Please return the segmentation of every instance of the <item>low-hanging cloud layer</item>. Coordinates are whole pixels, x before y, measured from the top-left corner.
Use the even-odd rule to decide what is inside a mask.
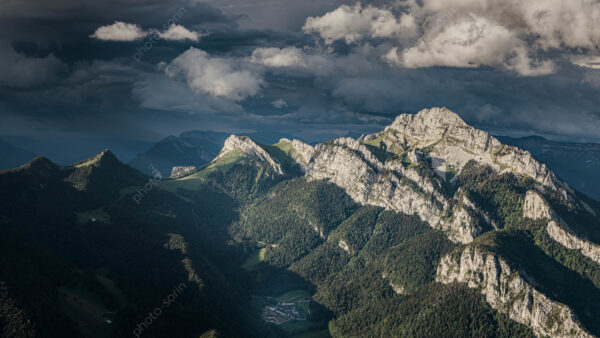
[[[92,4],[85,7],[75,0],[58,0],[43,8],[33,0],[0,4],[0,115],[27,115],[40,129],[92,129],[90,121],[105,115],[108,121],[123,120],[123,127],[160,135],[191,129],[249,130],[256,129],[275,130],[308,137],[377,130],[402,112],[415,112],[428,106],[447,106],[475,125],[495,133],[519,135],[538,134],[559,138],[600,141],[600,8],[600,0],[459,0],[384,0],[365,2],[326,0],[318,4],[284,0],[270,6],[255,0],[190,1],[115,1],[103,6]]]

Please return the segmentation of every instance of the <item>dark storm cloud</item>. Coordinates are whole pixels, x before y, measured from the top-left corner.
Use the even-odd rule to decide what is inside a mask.
[[[51,53],[66,61],[73,61],[83,59],[108,59],[117,56],[125,56],[136,49],[124,44],[106,44],[89,38],[100,26],[112,24],[116,21],[136,24],[145,29],[161,29],[176,15],[177,23],[191,29],[206,29],[210,27],[235,26],[235,22],[213,7],[201,2],[191,1],[89,1],[67,0],[43,1],[25,0],[4,2],[0,6],[0,40],[8,40],[22,52],[30,55],[38,53]]]
[[[3,1],[0,6],[0,116],[21,126],[28,118],[35,126],[63,131],[163,135],[193,128],[241,131],[260,129],[279,130],[306,137],[376,130],[391,122],[397,114],[434,106],[448,106],[470,123],[500,133],[526,134],[533,133],[565,138],[600,139],[600,70],[596,68],[594,22],[585,9],[589,2],[575,0],[564,10],[579,15],[581,26],[566,24],[551,3],[540,3],[546,14],[539,18],[539,27],[526,15],[536,7],[534,3],[479,1],[464,0],[456,9],[443,1],[365,1],[360,5],[344,0],[305,1],[277,0],[151,1],[115,0],[98,2],[74,0],[32,1]],[[470,38],[467,27],[477,27],[480,35]],[[156,33],[160,39],[147,44]],[[459,9],[472,15],[456,13]]]

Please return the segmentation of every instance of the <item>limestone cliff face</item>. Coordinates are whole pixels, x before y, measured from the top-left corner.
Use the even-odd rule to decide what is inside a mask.
[[[283,171],[279,162],[274,159],[260,146],[249,138],[242,136],[231,135],[226,140],[222,149],[212,162],[214,162],[224,157],[232,151],[234,150],[238,150],[248,156],[252,156],[266,163],[278,174],[283,175]]]
[[[303,172],[305,172],[307,168],[309,163],[313,156],[315,150],[314,147],[301,141],[296,139],[292,140],[285,138],[281,138],[278,143],[285,143],[291,145],[291,150],[289,154],[292,158],[298,165]]]
[[[456,114],[445,108],[424,109],[417,114],[403,114],[398,116],[393,123],[382,131],[359,139],[341,138],[315,146],[293,146],[298,149],[303,149],[301,159],[297,155],[297,161],[305,165],[304,169],[309,179],[327,179],[346,190],[349,195],[359,203],[381,206],[390,210],[417,215],[433,227],[444,230],[453,241],[464,243],[470,242],[483,231],[480,222],[484,222],[493,227],[497,227],[492,219],[460,194],[451,198],[443,193],[442,184],[456,176],[469,161],[492,167],[499,171],[508,171],[531,178],[538,183],[539,189],[555,191],[569,204],[586,210],[591,209],[582,202],[576,202],[571,188],[557,177],[547,166],[533,158],[528,152],[501,143],[486,132],[469,126]],[[393,156],[376,156],[375,151],[382,151]],[[529,211],[534,214],[542,213],[545,209]],[[426,171],[430,169],[438,175],[431,176]],[[460,205],[450,210],[452,204]],[[537,204],[524,206],[534,208]]]
[[[358,140],[343,137],[313,147],[300,141],[283,139],[279,142],[292,143],[284,148],[290,157],[297,163],[308,179],[326,179],[342,188],[358,203],[380,206],[390,210],[415,215],[435,228],[443,230],[451,240],[461,243],[469,243],[482,232],[485,223],[494,228],[498,227],[491,218],[460,192],[452,196],[444,187],[445,181],[452,180],[462,170],[466,163],[472,160],[500,171],[509,171],[529,177],[536,181],[540,190],[550,190],[558,192],[568,204],[581,206],[584,210],[586,205],[575,201],[572,189],[565,183],[558,179],[550,169],[536,160],[527,152],[514,147],[504,145],[486,132],[469,126],[456,114],[445,108],[424,109],[417,114],[403,114],[398,116],[393,123],[381,132],[363,137]],[[226,140],[223,149],[215,160],[222,158],[235,149],[268,163],[277,174],[284,174],[280,163],[261,147],[248,138],[232,135]],[[536,211],[537,200],[524,207],[534,216],[552,219],[551,215],[544,215],[544,207]]]
[[[177,178],[182,177],[198,169],[196,166],[174,166],[169,177],[172,178]]]
[[[313,156],[314,152],[314,147],[311,146],[301,141],[294,139],[292,142],[292,146],[294,150],[292,153],[292,155],[295,160],[299,164],[303,171],[306,171],[309,163]]]
[[[504,149],[502,144],[485,132],[470,127],[455,114],[444,108],[434,108],[422,111],[415,115],[402,114],[383,131],[357,140],[349,138],[341,138],[316,146],[306,170],[306,176],[312,179],[327,179],[346,190],[349,195],[359,203],[381,206],[390,210],[417,215],[433,227],[444,230],[453,241],[467,243],[473,240],[482,230],[479,219],[491,224],[492,221],[471,203],[463,203],[451,210],[452,198],[442,192],[442,184],[448,177],[450,169],[458,172],[470,159],[500,169],[501,165],[495,162],[497,149]],[[409,165],[398,159],[381,159],[364,143],[371,144],[377,143],[387,152],[406,157]],[[437,173],[439,177],[433,177],[424,172],[422,168],[430,168]],[[523,169],[523,165],[515,165],[515,168]],[[519,158],[528,155],[515,152],[522,155],[514,157]]]
[[[399,141],[415,148],[430,148],[429,156],[440,164],[460,171],[469,160],[474,160],[480,163],[489,165],[499,170],[506,170],[530,177],[549,189],[563,191],[566,196],[573,192],[570,187],[559,179],[547,166],[533,158],[529,152],[510,146],[505,145],[484,131],[472,127],[467,124],[456,114],[445,108],[433,108],[423,110],[416,114],[402,114],[379,135],[391,135],[395,142]]]
[[[462,252],[450,254],[442,258],[437,270],[436,281],[447,284],[452,282],[465,283],[468,287],[479,289],[493,308],[509,315],[510,318],[518,322],[531,327],[538,336],[565,337],[594,337],[583,328],[570,308],[563,304],[552,300],[540,292],[525,278],[516,270],[510,267],[505,260],[493,253],[478,248],[466,247]]]
[[[426,176],[419,174],[417,170],[412,168],[404,168],[400,163],[383,163],[373,155],[369,149],[358,141],[347,138],[342,138],[329,143],[317,145],[312,159],[306,171],[306,176],[311,179],[328,179],[333,183],[341,187],[356,201],[362,204],[380,206],[387,209],[408,214],[415,214],[433,227],[446,231],[450,239],[457,242],[467,243],[473,240],[481,230],[474,218],[463,209],[459,209],[454,217],[448,217],[449,199],[439,192],[439,183]]]
[[[600,246],[587,240],[582,239],[577,236],[567,228],[561,226],[558,222],[551,220],[548,224],[546,230],[549,236],[559,243],[567,248],[580,251],[585,256],[599,263],[600,263]]]
[[[538,191],[528,191],[524,202],[523,213],[524,217],[537,220],[548,220],[546,231],[551,238],[565,247],[574,250],[579,250],[585,256],[599,263],[600,263],[600,246],[585,239],[578,237],[569,227],[565,221],[561,219],[542,196]]]
[[[539,192],[531,190],[528,190],[526,194],[523,207],[523,217],[532,219],[537,220],[543,219],[548,220],[557,219],[559,218]]]
[[[316,179],[328,179],[333,183],[343,188],[353,199],[362,204],[366,204],[368,199],[369,194],[376,177],[376,170],[371,164],[366,161],[354,150],[337,144],[320,144],[315,147],[315,154],[307,169],[306,174],[309,178]]]

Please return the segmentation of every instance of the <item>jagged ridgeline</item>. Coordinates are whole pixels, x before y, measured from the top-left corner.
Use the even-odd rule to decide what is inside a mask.
[[[107,151],[74,166],[61,168],[42,158],[0,175],[2,248],[4,257],[14,257],[16,263],[2,262],[0,292],[3,302],[0,325],[1,332],[52,332],[48,335],[126,336],[181,280],[193,287],[143,333],[147,336],[279,336],[310,335],[358,337],[440,336],[532,336],[579,337],[600,336],[600,203],[576,191],[526,151],[503,144],[485,132],[471,127],[446,108],[431,108],[413,115],[403,114],[381,132],[356,138],[341,138],[312,146],[297,140],[282,139],[274,145],[263,145],[243,136],[230,136],[217,156],[207,164],[183,163],[175,178],[156,181],[123,164]],[[107,312],[115,323],[95,331],[88,328]]]
[[[311,281],[316,291],[315,299],[331,311],[335,319],[330,322],[330,333],[353,336],[376,332],[382,335],[445,334],[448,323],[420,322],[416,319],[434,310],[455,319],[456,335],[511,334],[517,333],[577,337],[600,334],[600,289],[600,225],[597,202],[575,191],[526,151],[503,144],[487,133],[469,126],[456,114],[444,108],[431,108],[414,115],[403,114],[382,131],[359,139],[339,138],[313,147],[299,141],[282,140],[277,145],[268,147],[249,147],[250,141],[232,136],[214,164],[229,156],[252,155],[277,175],[297,176],[296,168],[301,169],[300,177],[281,182],[241,210],[240,220],[231,225],[230,230],[236,240],[261,248],[261,260],[266,264],[286,268]],[[452,308],[467,309],[460,305],[462,298],[478,300],[463,320],[480,324],[462,328]],[[423,304],[432,292],[439,293],[437,306]],[[406,315],[407,307],[422,304],[421,313]],[[373,318],[365,320],[363,315],[376,312]],[[291,157],[297,166],[289,166]]]

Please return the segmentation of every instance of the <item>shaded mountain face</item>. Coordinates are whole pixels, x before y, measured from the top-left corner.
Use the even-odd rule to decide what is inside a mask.
[[[600,144],[558,142],[552,141],[536,136],[521,138],[499,137],[497,138],[503,142],[529,151],[537,158],[551,167],[555,173],[566,181],[576,189],[583,192],[589,196],[594,198],[600,201]]]
[[[4,141],[0,139],[0,170],[1,170],[19,167],[36,156],[31,152],[20,148]]]
[[[16,259],[0,261],[0,297],[6,300],[6,311],[20,309],[21,314],[2,327],[31,333],[43,328],[51,336],[126,336],[182,281],[188,288],[143,335],[195,337],[205,334],[260,336],[328,335],[337,336],[516,336],[587,337],[600,336],[600,204],[574,189],[529,152],[503,143],[485,132],[471,127],[446,108],[431,108],[414,115],[403,114],[382,131],[356,139],[340,138],[314,146],[285,138],[270,146],[246,136],[230,135],[209,163],[176,179],[154,180],[123,164],[107,152],[68,168],[40,158],[18,169],[0,173],[0,226],[3,256]],[[80,304],[93,304],[96,311],[84,311]],[[111,316],[115,324],[105,324],[102,315]],[[95,325],[103,330],[89,330]]]
[[[110,151],[104,151],[91,158],[71,166],[61,167],[42,157],[37,158],[18,168],[0,172],[0,300],[0,332],[2,336],[55,337],[127,337],[137,334],[152,337],[177,336],[198,336],[215,329],[227,336],[251,332],[260,337],[262,330],[246,308],[250,302],[249,295],[238,292],[244,289],[243,272],[237,265],[219,268],[221,262],[240,261],[236,253],[227,248],[225,226],[231,222],[236,202],[224,193],[208,186],[198,188],[184,200],[164,189],[158,189],[156,181],[119,161]],[[158,307],[152,320],[145,319]],[[226,323],[230,317],[235,323]],[[156,319],[159,310],[161,321]]]
[[[184,132],[178,137],[174,136],[170,136],[158,142],[146,152],[135,157],[129,164],[142,172],[152,176],[158,176],[166,178],[170,176],[174,166],[201,166],[211,161],[219,151],[226,136],[225,134],[196,131]]]

